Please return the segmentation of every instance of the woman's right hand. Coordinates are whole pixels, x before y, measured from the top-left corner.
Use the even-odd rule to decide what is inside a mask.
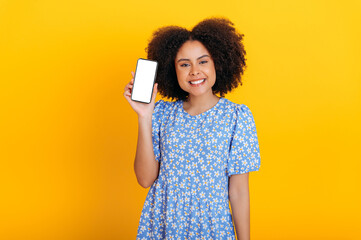
[[[129,103],[133,109],[138,115],[138,117],[151,117],[153,113],[155,104],[155,100],[157,93],[157,88],[158,84],[156,82],[154,85],[153,91],[152,98],[151,102],[149,104],[135,101],[131,100],[131,96],[134,80],[134,72],[131,72],[133,77],[129,83],[125,86],[124,91],[124,96]]]

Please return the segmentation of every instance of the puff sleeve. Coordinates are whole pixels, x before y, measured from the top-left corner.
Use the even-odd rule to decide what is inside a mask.
[[[258,171],[260,167],[260,153],[257,134],[255,122],[252,114],[249,108],[246,105],[242,104],[237,106],[236,111],[236,121],[232,137],[230,144],[229,157],[227,165],[227,172],[228,176],[236,174],[241,174],[253,171]]]
[[[160,146],[160,130],[162,122],[162,118],[164,111],[165,105],[165,101],[161,100],[160,100],[155,103],[155,105],[154,110],[152,116],[152,135],[153,149],[156,161],[160,162],[161,157]]]

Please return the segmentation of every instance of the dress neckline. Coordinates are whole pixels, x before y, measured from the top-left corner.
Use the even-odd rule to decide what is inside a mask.
[[[211,112],[217,109],[218,105],[223,101],[223,97],[220,97],[218,101],[214,106],[202,113],[195,115],[191,115],[187,112],[185,111],[183,107],[183,102],[185,101],[181,100],[178,101],[179,105],[180,108],[184,115],[185,114],[187,117],[192,118],[200,118],[205,115],[206,115]]]

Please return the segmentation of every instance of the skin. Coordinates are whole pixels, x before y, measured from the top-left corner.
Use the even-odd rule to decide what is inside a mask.
[[[219,101],[219,97],[213,94],[211,89],[216,80],[216,73],[213,60],[211,55],[201,42],[195,40],[193,41],[189,40],[182,45],[177,54],[175,60],[175,68],[179,85],[183,90],[189,93],[189,97],[183,104],[183,108],[191,115],[197,115],[213,107]],[[195,79],[200,79],[202,78],[206,78],[206,80],[202,86],[194,87],[188,82]]]
[[[124,96],[138,116],[138,136],[136,152],[134,163],[134,169],[136,177],[138,182],[142,187],[147,188],[151,186],[157,178],[159,174],[159,169],[160,167],[159,162],[156,161],[153,149],[152,134],[152,114],[154,110],[156,94],[157,94],[157,84],[154,85],[153,93],[151,102],[149,104],[138,102],[131,100],[131,92],[133,87],[134,81],[134,73],[132,72],[133,77],[129,83],[125,86],[124,91]]]
[[[233,219],[236,231],[237,239],[240,240],[250,240],[250,209],[249,186],[249,173],[245,173],[243,174],[239,174],[231,175],[229,181],[229,197],[231,205]]]

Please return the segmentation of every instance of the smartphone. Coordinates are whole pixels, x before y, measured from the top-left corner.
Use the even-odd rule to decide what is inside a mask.
[[[156,77],[157,68],[158,66],[158,62],[156,61],[145,59],[139,58],[137,62],[134,79],[131,97],[132,100],[149,104],[150,103],[152,99],[153,89]]]

